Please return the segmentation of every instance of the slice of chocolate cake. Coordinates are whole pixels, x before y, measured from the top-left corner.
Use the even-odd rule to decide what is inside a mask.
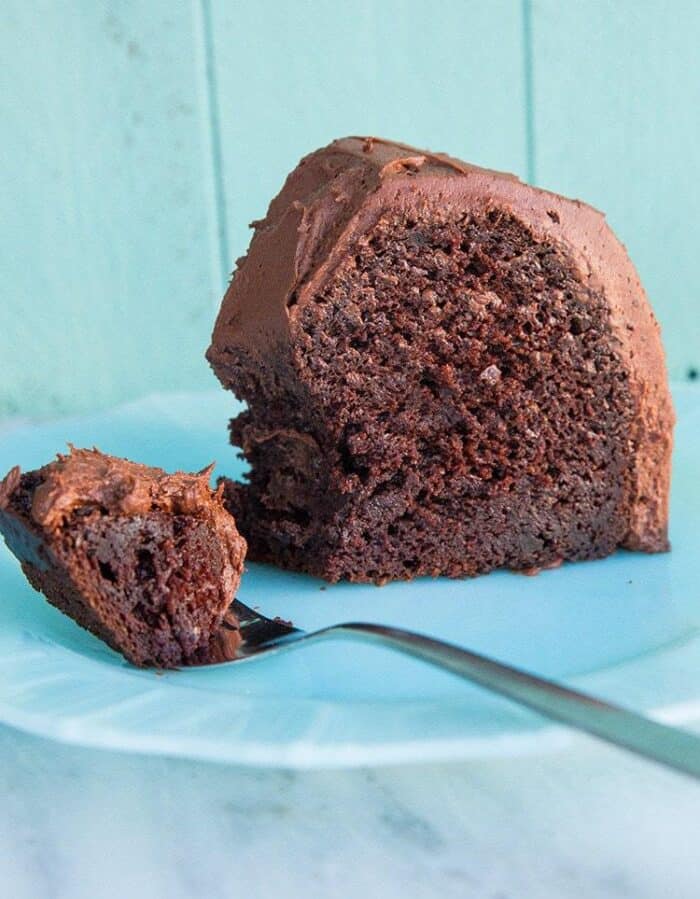
[[[247,485],[228,484],[226,498],[248,540],[251,557],[335,580],[378,581],[422,575],[474,575],[500,567],[531,571],[567,560],[601,558],[619,547],[652,552],[667,550],[667,518],[673,418],[659,329],[632,263],[600,213],[582,203],[521,184],[515,177],[477,168],[446,156],[372,138],[346,138],[304,158],[259,223],[222,304],[208,357],[219,379],[249,406],[231,425],[231,435],[253,467]]]
[[[172,667],[220,660],[232,652],[240,639],[230,615],[223,630],[220,626],[237,590],[247,547],[230,514],[223,507],[221,492],[209,489],[210,468],[197,474],[169,473],[91,450],[71,449],[70,453],[38,470],[23,474],[15,467],[0,484],[0,530],[31,584],[45,595],[50,602],[138,666]]]

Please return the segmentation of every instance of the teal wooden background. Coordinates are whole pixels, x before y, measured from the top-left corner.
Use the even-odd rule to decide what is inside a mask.
[[[203,358],[216,308],[235,258],[248,243],[247,222],[259,216],[301,154],[348,133],[374,133],[442,150],[586,200],[605,210],[638,266],[663,325],[672,375],[683,379],[700,367],[700,315],[695,270],[700,234],[700,56],[700,3],[664,0],[400,0],[240,0],[62,0],[1,0],[0,187],[3,229],[0,252],[3,288],[0,304],[0,416],[52,415],[104,406],[156,390],[200,389],[216,384]]]

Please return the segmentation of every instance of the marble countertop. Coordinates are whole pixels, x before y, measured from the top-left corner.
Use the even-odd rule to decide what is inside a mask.
[[[0,727],[0,893],[8,899],[229,899],[233,897],[333,897],[533,899],[658,899],[695,899],[700,893],[698,853],[700,785],[579,735],[564,749],[547,755],[452,764],[325,772],[266,771],[98,751],[60,745]]]

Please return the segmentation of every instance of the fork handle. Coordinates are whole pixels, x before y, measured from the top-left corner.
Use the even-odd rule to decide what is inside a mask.
[[[661,724],[641,715],[453,645],[402,629],[363,623],[346,623],[315,632],[314,637],[353,636],[368,642],[389,647],[437,666],[536,711],[546,717],[565,724],[700,780],[700,738],[686,731]]]

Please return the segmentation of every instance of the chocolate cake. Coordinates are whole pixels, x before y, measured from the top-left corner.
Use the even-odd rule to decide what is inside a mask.
[[[446,156],[372,138],[345,138],[307,156],[292,173],[256,228],[247,256],[240,260],[217,320],[208,358],[220,380],[249,406],[231,424],[231,437],[252,466],[247,484],[228,483],[225,497],[248,541],[251,557],[332,580],[377,581],[426,575],[470,576],[501,567],[529,571],[571,560],[602,558],[619,547],[650,552],[668,550],[667,521],[673,418],[659,329],[633,265],[601,213],[582,203],[527,186],[510,175],[485,170]]]
[[[230,658],[240,637],[230,616],[221,626],[240,581],[246,548],[231,516],[223,507],[221,492],[209,489],[210,468],[197,474],[169,473],[90,450],[72,450],[39,470],[23,473],[15,467],[0,484],[0,530],[31,584],[45,595],[50,602],[138,666],[172,667]]]

